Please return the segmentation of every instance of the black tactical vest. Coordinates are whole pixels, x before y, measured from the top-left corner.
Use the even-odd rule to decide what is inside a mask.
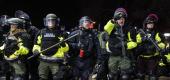
[[[126,36],[127,33],[123,27],[122,31],[123,29],[123,36],[121,36],[121,28],[120,27],[116,27],[111,33],[109,39],[108,43],[109,41],[109,46],[108,44],[110,51],[111,49],[112,53],[111,55],[116,55],[114,56],[122,55],[122,45],[121,40],[125,41],[123,42],[126,43],[127,35]],[[124,27],[125,27],[125,26],[124,25]],[[125,44],[124,43],[124,45],[125,45]]]
[[[59,37],[61,37],[61,35],[60,31],[56,30],[43,29],[41,32],[42,38],[41,50],[43,50],[59,42],[59,40],[60,42]],[[46,51],[42,53],[43,55],[50,56],[54,55],[58,50],[59,46],[55,46],[57,47],[53,47],[53,48]]]
[[[142,50],[145,51],[141,53],[144,55],[154,55],[156,51],[156,49],[151,41],[147,40],[145,42],[144,40],[140,46],[141,48],[142,46]],[[147,32],[145,33],[150,34],[152,39],[155,40],[155,38],[156,33],[154,32]],[[156,42],[157,41],[155,41],[155,42]]]

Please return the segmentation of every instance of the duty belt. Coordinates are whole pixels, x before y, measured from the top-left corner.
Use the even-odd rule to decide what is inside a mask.
[[[43,55],[44,56],[40,56],[40,58],[42,61],[53,62],[63,62],[65,60],[62,58],[57,58],[45,56]]]
[[[159,54],[156,54],[152,55],[140,55],[141,57],[148,58],[157,56]]]

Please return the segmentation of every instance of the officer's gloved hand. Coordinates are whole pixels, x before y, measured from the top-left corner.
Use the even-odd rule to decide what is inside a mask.
[[[162,49],[160,52],[161,55],[165,55],[169,53],[165,50],[167,49]]]
[[[37,50],[36,49],[33,53],[33,54],[37,55],[35,54],[39,54],[41,53]]]
[[[67,46],[66,45],[65,41],[63,41],[60,45],[63,47]]]
[[[40,55],[40,51],[36,50],[34,50],[33,53],[33,55],[26,59],[30,60],[28,59],[34,59],[34,58],[39,56]]]
[[[78,48],[83,49],[84,48],[84,44],[83,44],[80,42],[77,44]]]
[[[145,36],[143,37],[142,38],[142,42],[147,41],[149,39],[147,38],[149,37]]]

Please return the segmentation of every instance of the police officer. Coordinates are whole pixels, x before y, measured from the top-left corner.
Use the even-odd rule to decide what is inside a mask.
[[[100,46],[97,44],[99,44],[98,39],[94,32],[91,29],[91,28],[93,25],[93,21],[87,16],[83,16],[79,21],[79,26],[80,30],[77,30],[71,33],[70,35],[74,35],[75,34],[80,33],[80,35],[70,40],[69,44],[70,44],[72,52],[72,54],[78,54],[73,56],[77,56],[75,58],[74,67],[73,65],[74,69],[74,75],[75,79],[73,80],[80,80],[78,79],[84,80],[88,80],[89,76],[92,72],[92,70],[96,61],[95,58],[96,60],[96,54],[98,54],[96,50],[99,49],[96,47]]]
[[[128,26],[125,24],[127,19],[127,13],[125,9],[123,8],[117,8],[115,11],[113,18],[114,19],[109,20],[107,24],[104,27],[104,29],[107,33],[109,37],[109,38],[106,44],[106,49],[107,51],[110,55],[108,63],[109,70],[108,79],[111,80],[120,80],[118,79],[125,80],[130,80],[131,66],[131,62],[128,56],[131,53],[127,53],[127,50],[135,48],[137,45],[133,40],[129,40],[131,39],[131,37],[127,35],[131,33],[128,32]]]
[[[51,71],[52,72],[53,80],[57,80],[62,78],[63,76],[58,73],[59,69],[59,65],[63,63],[65,55],[65,54],[69,49],[69,48],[68,44],[64,42],[61,44],[59,44],[59,45],[42,52],[41,51],[52,46],[57,43],[63,40],[63,36],[60,31],[59,28],[59,23],[58,18],[55,14],[51,13],[49,14],[47,14],[47,15],[44,20],[44,21],[46,28],[42,29],[37,35],[33,49],[33,53],[36,54],[40,54],[39,59],[40,57],[40,63],[38,68],[39,70],[39,74],[40,80],[48,80],[49,71]],[[56,75],[61,75],[59,76]]]
[[[25,23],[24,27],[30,36],[31,38],[31,40],[29,41],[30,47],[31,45],[30,50],[32,50],[34,42],[34,40],[36,36],[36,35],[39,31],[39,29],[32,25],[30,18],[28,14],[21,10],[17,10],[15,13],[15,17],[19,18],[24,20],[24,25]],[[26,77],[29,78],[29,74],[31,76],[31,80],[37,80],[38,78],[38,65],[39,63],[36,56],[35,58],[31,58],[31,59],[27,61],[27,73]],[[30,51],[29,54],[29,56],[33,55],[32,51]]]
[[[143,28],[145,32],[147,35],[148,36],[141,34],[143,33],[138,33],[136,37],[136,40],[138,44],[138,52],[140,52],[140,55],[138,56],[137,63],[138,73],[138,77],[142,80],[144,80],[145,74],[148,74],[149,75],[148,80],[156,80],[158,79],[156,75],[156,69],[158,64],[158,60],[159,52],[158,52],[153,44],[148,38],[152,38],[158,46],[162,49],[164,49],[165,48],[164,39],[162,35],[157,31],[156,30],[158,20],[158,16],[156,14],[152,14],[152,13],[148,15],[144,21],[143,26]]]
[[[166,51],[167,54],[165,55],[165,61],[163,62],[163,65],[160,65],[161,63],[159,63],[159,66],[165,68],[165,71],[163,75],[165,75],[169,77],[170,76],[170,46],[169,46],[169,39],[167,40]],[[169,37],[168,37],[169,38]],[[165,64],[164,64],[165,63]]]
[[[98,80],[106,80],[107,79],[108,69],[108,64],[109,54],[106,50],[106,42],[108,41],[109,37],[106,31],[104,31],[100,33],[99,32],[98,36],[100,44],[100,54],[97,55],[97,62],[93,71],[93,73],[92,78]]]
[[[4,15],[0,16],[0,45],[4,45],[3,44],[5,40],[5,37],[9,31],[10,28],[8,24],[7,26],[6,20],[10,17],[7,15]],[[9,65],[6,60],[4,60],[3,54],[0,54],[0,76],[2,76],[2,77],[6,75],[6,76],[10,76],[8,75],[10,72]]]
[[[26,56],[29,52],[29,44],[27,42],[29,41],[30,37],[30,36],[23,27],[24,22],[23,21],[22,19],[16,18],[9,18],[7,21],[7,22],[10,26],[10,30],[8,34],[7,35],[5,42],[3,45],[2,47],[1,45],[1,50],[3,50],[4,56],[5,58],[14,69],[15,74],[14,79],[15,80],[24,80],[24,78],[26,71],[26,67],[24,61],[25,63]]]

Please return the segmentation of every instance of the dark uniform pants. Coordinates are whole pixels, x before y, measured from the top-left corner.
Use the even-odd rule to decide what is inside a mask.
[[[9,62],[10,65],[14,68],[15,76],[20,76],[24,77],[26,72],[26,67],[25,63],[19,62],[21,61],[18,61],[14,62]]]
[[[49,72],[51,71],[53,76],[57,74],[59,70],[59,64],[57,63],[51,63],[42,61],[41,60],[38,68],[39,70],[39,75],[40,79],[46,79],[44,80],[48,79]]]
[[[128,58],[124,58],[120,56],[110,56],[108,64],[110,65],[108,65],[109,67],[110,72],[116,73],[118,70],[122,71],[126,71],[130,69],[131,67],[131,62]]]
[[[147,74],[154,75],[156,73],[156,69],[158,64],[158,59],[156,57],[146,58],[139,56],[137,60],[137,64],[138,70],[140,74],[149,73]]]
[[[79,79],[84,80],[89,80],[89,77],[92,72],[93,66],[94,65],[93,62],[94,60],[90,58],[89,58],[82,60],[78,58],[76,62],[76,66],[74,68],[74,76]]]

